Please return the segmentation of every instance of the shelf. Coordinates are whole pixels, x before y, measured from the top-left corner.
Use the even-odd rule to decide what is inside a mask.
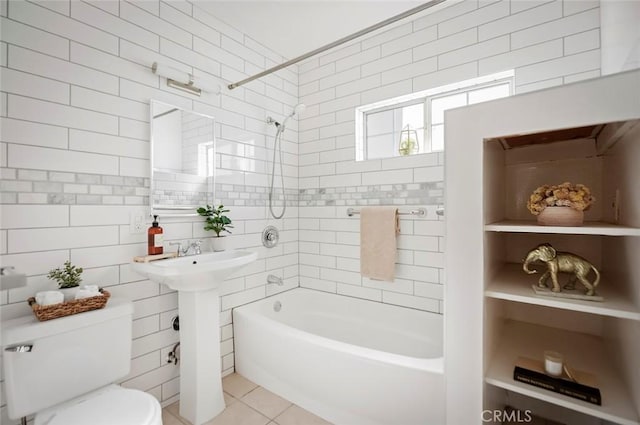
[[[640,236],[640,228],[623,226],[602,222],[585,222],[583,226],[574,227],[556,226],[545,226],[537,225],[536,221],[520,220],[506,220],[489,224],[484,226],[485,231],[500,232],[534,233],[559,234],[572,234],[593,235],[616,236]]]
[[[639,425],[640,421],[632,400],[625,384],[619,377],[613,366],[611,357],[605,352],[603,340],[599,337],[515,321],[507,321],[500,336],[501,341],[491,359],[485,377],[485,382],[491,385],[606,420],[625,425]],[[575,369],[593,373],[597,379],[597,385],[602,395],[602,407],[513,380],[513,371],[516,360],[519,356],[540,359],[547,348],[563,353],[568,365]]]
[[[486,297],[500,299],[588,313],[640,321],[640,308],[634,305],[632,301],[619,292],[608,283],[604,274],[597,288],[597,293],[606,299],[602,302],[566,299],[552,297],[536,296],[530,285],[536,284],[541,274],[528,275],[523,272],[521,264],[506,264],[489,283],[485,293]],[[582,285],[577,281],[576,288]]]

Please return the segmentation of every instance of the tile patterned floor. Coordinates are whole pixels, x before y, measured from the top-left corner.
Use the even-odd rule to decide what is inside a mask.
[[[223,386],[226,408],[223,412],[204,425],[331,425],[329,422],[274,394],[239,375],[235,373],[223,378]],[[163,425],[191,425],[189,421],[179,416],[179,401],[163,409]]]

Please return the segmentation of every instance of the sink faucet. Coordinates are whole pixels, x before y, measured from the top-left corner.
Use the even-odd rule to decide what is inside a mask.
[[[197,241],[192,242],[187,250],[188,252],[189,248],[193,248],[193,255],[197,255],[201,254],[201,240],[197,240]]]
[[[170,245],[177,245],[177,251],[178,257],[181,257],[193,255],[197,255],[201,254],[201,239],[196,241],[192,242],[187,246],[184,249],[181,242],[171,242]]]

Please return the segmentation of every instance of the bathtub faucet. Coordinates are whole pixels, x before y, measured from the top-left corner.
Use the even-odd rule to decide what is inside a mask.
[[[272,274],[269,274],[267,278],[267,282],[270,284],[276,284],[279,286],[283,286],[283,279],[279,277]]]

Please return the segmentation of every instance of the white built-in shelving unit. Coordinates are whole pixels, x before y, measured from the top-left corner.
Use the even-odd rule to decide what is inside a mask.
[[[612,282],[608,280],[606,275],[602,276],[597,294],[604,298],[604,302],[596,302],[584,300],[538,296],[533,293],[531,285],[536,283],[537,279],[523,273],[521,264],[506,264],[487,285],[485,292],[486,297],[516,302],[582,312],[605,316],[635,320],[640,320],[640,310],[630,297],[621,292]]]
[[[619,74],[452,111],[446,118],[447,252],[445,373],[447,377],[447,424],[482,424],[482,411],[512,407],[531,410],[534,415],[562,423],[579,425],[607,423],[640,425],[640,219],[640,95],[640,71]],[[523,273],[522,260],[530,249],[547,241],[559,250],[573,252],[589,259],[603,274],[596,292],[605,299],[601,302],[536,295],[532,288],[541,276]],[[602,396],[601,407],[513,380],[513,372],[518,356],[541,360],[544,349],[562,352],[569,367],[594,374]],[[567,181],[588,185],[597,201],[585,215],[585,224],[579,227],[539,226],[526,209],[526,200],[535,188],[544,184],[558,184]]]
[[[619,375],[608,358],[602,338],[591,335],[531,324],[518,321],[510,321],[505,324],[498,348],[485,375],[485,383],[536,399],[613,422],[628,425],[636,425],[638,421],[637,413],[624,381]],[[602,407],[513,380],[513,359],[522,356],[533,358],[539,357],[541,346],[553,346],[568,358],[574,359],[572,368],[598,371],[598,385],[604,400]]]
[[[569,234],[597,235],[604,236],[640,236],[640,228],[624,226],[601,222],[587,222],[582,226],[576,227],[546,226],[542,229],[535,221],[525,220],[505,220],[503,221],[491,223],[484,226],[485,231],[500,232],[525,233]]]

